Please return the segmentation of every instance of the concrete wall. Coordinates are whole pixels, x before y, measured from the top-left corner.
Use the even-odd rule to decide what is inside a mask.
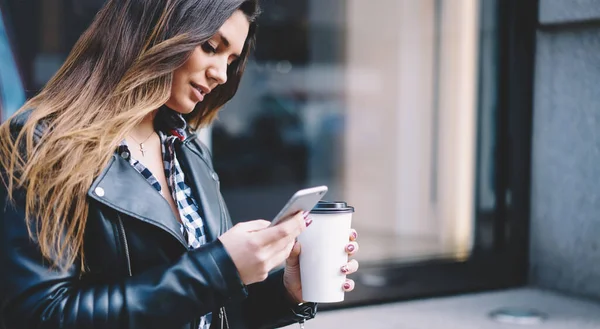
[[[533,285],[600,300],[600,67],[600,0],[540,0],[539,20],[540,26],[537,37],[533,143],[532,173],[531,244],[530,278]]]

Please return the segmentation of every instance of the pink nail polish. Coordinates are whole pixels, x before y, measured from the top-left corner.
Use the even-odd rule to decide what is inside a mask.
[[[341,269],[342,273],[347,273],[349,270],[347,265],[344,265]]]
[[[343,287],[346,291],[347,290],[351,288],[351,285],[348,283],[344,283]]]
[[[348,252],[353,252],[355,250],[355,246],[353,244],[349,244],[346,249],[347,249]]]
[[[309,218],[306,220],[306,227],[310,226],[312,224],[313,220]]]
[[[353,239],[355,239],[356,240],[358,235],[356,231],[353,231],[352,233]]]

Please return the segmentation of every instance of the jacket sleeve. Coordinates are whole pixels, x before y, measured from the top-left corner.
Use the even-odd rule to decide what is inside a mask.
[[[24,218],[23,199],[18,197],[11,204],[7,202],[6,189],[0,183],[0,328],[23,329],[27,328],[52,329],[88,328],[103,329],[136,328],[178,328],[194,319],[215,309],[227,301],[246,298],[247,292],[238,275],[235,266],[219,240],[187,253],[171,265],[160,267],[128,278],[107,282],[99,278],[90,278],[80,273],[77,265],[65,271],[52,269],[42,256],[36,242],[29,238]]]
[[[291,301],[283,284],[283,269],[273,272],[265,281],[247,286],[249,296],[243,303],[243,307],[244,317],[249,328],[256,329],[279,328],[294,323],[303,322],[315,317],[317,309],[317,304],[313,303],[306,303],[299,305]]]

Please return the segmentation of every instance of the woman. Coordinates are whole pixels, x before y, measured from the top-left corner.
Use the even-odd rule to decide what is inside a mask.
[[[0,127],[1,209],[0,234],[0,328],[192,328],[272,328],[313,318],[316,305],[302,302],[298,258],[300,246],[293,241],[311,221],[300,214],[274,228],[261,219],[233,226],[219,191],[219,183],[207,150],[188,129],[209,124],[219,110],[235,93],[254,42],[258,10],[257,0],[111,0],[104,6],[53,79],[8,122]],[[353,260],[339,270],[348,274],[356,271],[358,264]],[[346,248],[351,255],[359,248],[355,241]],[[285,261],[285,270],[267,274]],[[350,279],[342,287],[349,292],[354,286]]]

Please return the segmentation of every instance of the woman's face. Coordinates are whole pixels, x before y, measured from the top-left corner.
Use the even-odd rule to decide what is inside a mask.
[[[201,102],[208,93],[220,84],[224,84],[227,80],[227,66],[237,59],[241,54],[249,29],[249,22],[244,13],[238,9],[221,27],[215,35],[204,44],[196,48],[186,63],[174,72],[170,97],[166,104],[169,108],[182,114],[186,114],[192,112],[197,103]]]

